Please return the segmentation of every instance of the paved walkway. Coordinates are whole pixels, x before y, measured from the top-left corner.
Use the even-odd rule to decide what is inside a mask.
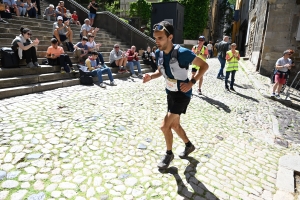
[[[166,98],[162,77],[143,85],[141,79],[117,80],[118,86],[105,89],[98,87],[74,86],[45,92],[1,100],[0,109],[0,199],[77,199],[98,199],[133,199],[137,200],[148,199],[206,199],[210,200],[217,199],[264,199],[271,200],[276,191],[276,177],[279,157],[286,154],[296,154],[300,151],[299,140],[290,140],[288,148],[274,144],[275,138],[274,130],[283,131],[274,124],[274,106],[285,111],[294,113],[295,118],[287,124],[286,135],[299,135],[299,112],[287,109],[282,105],[265,98],[255,89],[242,69],[236,75],[236,94],[224,91],[224,81],[216,79],[219,63],[216,58],[208,60],[211,69],[205,74],[202,97],[194,94],[186,115],[182,115],[182,124],[191,140],[198,149],[187,159],[180,159],[177,155],[185,147],[178,137],[174,134],[174,146],[175,158],[167,171],[159,172],[156,166],[165,150],[165,142],[159,126],[166,112]],[[194,86],[194,92],[198,87]]]

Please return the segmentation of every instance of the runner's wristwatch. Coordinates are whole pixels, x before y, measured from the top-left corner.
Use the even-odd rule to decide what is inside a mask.
[[[194,85],[196,82],[196,80],[195,79],[191,79],[191,81]]]

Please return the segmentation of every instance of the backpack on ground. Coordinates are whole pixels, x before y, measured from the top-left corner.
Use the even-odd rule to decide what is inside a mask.
[[[12,48],[4,47],[2,48],[1,49],[1,63],[2,67],[7,68],[16,68],[20,67],[19,64],[19,58],[16,52],[13,51]]]
[[[93,85],[93,78],[91,74],[92,73],[88,71],[86,66],[82,65],[78,65],[78,69],[80,74],[79,80],[80,78],[80,84],[85,85]]]
[[[74,52],[74,45],[70,42],[66,42],[66,45],[69,52]]]

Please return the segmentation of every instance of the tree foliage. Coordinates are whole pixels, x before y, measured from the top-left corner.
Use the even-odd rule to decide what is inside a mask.
[[[208,19],[209,5],[210,1],[208,0],[182,0],[178,1],[185,7],[184,13],[184,38],[187,39],[194,39],[198,38],[199,34],[201,34],[207,26]]]
[[[235,6],[236,4],[236,0],[228,0],[228,3]]]
[[[143,24],[148,24],[150,20],[151,16],[151,4],[145,0],[138,0],[135,2],[130,3],[130,7],[129,14],[131,17],[140,17],[142,21]]]

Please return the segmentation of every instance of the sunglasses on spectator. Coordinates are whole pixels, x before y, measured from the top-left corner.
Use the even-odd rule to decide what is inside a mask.
[[[169,35],[171,33],[165,28],[166,27],[160,24],[156,24],[153,26],[153,30],[156,31],[161,31],[165,30]]]
[[[27,33],[27,35],[31,36],[33,34],[31,33]]]
[[[116,48],[120,48],[118,47],[113,47]]]

